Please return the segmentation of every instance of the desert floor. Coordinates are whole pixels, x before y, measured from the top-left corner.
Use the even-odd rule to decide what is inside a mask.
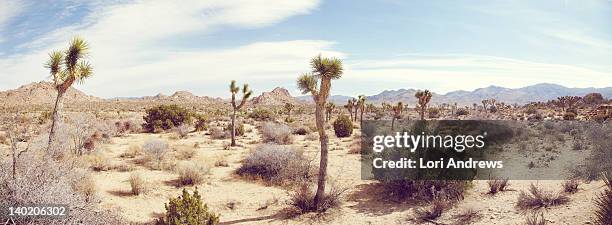
[[[224,146],[228,144],[229,140],[213,140],[203,133],[192,133],[187,138],[178,140],[171,138],[172,134],[131,134],[124,137],[113,138],[111,142],[100,146],[104,155],[108,157],[113,164],[129,164],[135,166],[149,184],[150,189],[145,195],[135,196],[130,193],[129,175],[133,172],[120,172],[116,170],[103,171],[94,173],[99,196],[103,207],[119,209],[120,213],[130,221],[140,223],[151,221],[165,211],[164,206],[168,199],[179,195],[183,187],[177,187],[177,175],[169,170],[154,171],[140,165],[133,159],[119,157],[132,145],[141,145],[150,138],[166,139],[174,147],[198,145],[196,155],[190,160],[212,167],[206,183],[197,186],[204,200],[213,211],[220,214],[222,224],[415,224],[413,217],[415,205],[408,203],[400,203],[384,198],[376,182],[360,180],[360,155],[347,153],[353,140],[349,138],[339,139],[330,131],[330,151],[329,176],[341,185],[349,188],[341,207],[322,214],[309,214],[289,218],[285,212],[288,195],[287,190],[261,182],[242,178],[234,174],[245,155],[261,142],[259,133],[250,125],[247,135],[238,139],[240,147],[224,150]],[[474,181],[474,186],[465,193],[465,199],[442,215],[437,221],[442,224],[453,224],[452,216],[468,208],[477,209],[483,217],[474,224],[523,224],[526,216],[515,208],[517,198],[521,190],[528,190],[530,183],[539,183],[545,190],[556,191],[561,190],[561,181],[525,181],[511,180],[511,190],[492,196],[486,194],[488,187],[486,181]],[[571,200],[569,204],[553,207],[543,210],[546,219],[553,224],[589,224],[593,219],[593,199],[603,188],[603,182],[592,182],[580,185],[580,189],[576,194],[570,195]],[[305,136],[295,136],[294,146],[304,149],[306,155],[318,162],[318,140],[305,140]],[[214,167],[214,161],[223,158],[227,160],[229,167]],[[186,187],[191,190],[195,187]]]

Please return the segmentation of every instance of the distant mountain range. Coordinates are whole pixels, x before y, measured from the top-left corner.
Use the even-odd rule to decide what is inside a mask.
[[[498,101],[510,104],[516,103],[521,104],[532,102],[553,100],[561,96],[583,96],[589,93],[597,92],[608,98],[612,98],[612,87],[600,88],[570,88],[555,84],[546,83],[543,83],[520,88],[513,89],[496,86],[491,86],[484,88],[480,88],[473,91],[455,91],[442,95],[434,93],[431,102],[435,104],[442,103],[452,103],[456,102],[460,105],[470,105],[474,103],[479,103],[484,99],[494,98]],[[414,96],[416,89],[401,89],[397,90],[386,90],[378,94],[366,97],[368,102],[378,104],[383,102],[390,103],[401,101],[412,105],[416,104],[416,99]],[[354,97],[339,95],[332,95],[329,100],[337,104],[346,104],[347,100]],[[311,101],[311,96],[301,96],[297,98],[303,101]]]

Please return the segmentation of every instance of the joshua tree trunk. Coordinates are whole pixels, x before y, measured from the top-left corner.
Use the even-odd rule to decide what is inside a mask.
[[[420,112],[420,116],[421,120],[424,120],[425,116],[425,112],[426,108],[425,106],[421,106]]]
[[[52,122],[50,131],[48,139],[47,152],[49,152],[51,148],[52,143],[54,140],[56,131],[58,126],[62,119],[61,115],[61,111],[63,107],[63,99],[64,91],[58,90],[53,113],[52,116]]]
[[[392,125],[391,129],[393,132],[394,128],[394,123],[396,119],[395,118],[394,116],[392,119],[392,124],[390,125]]]
[[[234,109],[233,112],[231,120],[231,125],[232,129],[231,134],[231,146],[236,146],[235,138],[236,130],[235,125],[236,113],[236,109]]]
[[[314,199],[314,205],[318,208],[320,204],[320,200],[324,198],[327,170],[328,154],[328,137],[325,130],[324,114],[325,106],[331,84],[331,80],[323,79],[321,81],[321,90],[317,98],[315,113],[316,125],[318,130],[320,142],[321,151],[319,171],[317,189]]]
[[[353,121],[356,122],[357,120],[357,116],[359,107],[355,107],[354,112],[354,116],[355,114]]]
[[[360,115],[360,124],[362,127],[363,123],[363,117],[364,111],[362,108]]]

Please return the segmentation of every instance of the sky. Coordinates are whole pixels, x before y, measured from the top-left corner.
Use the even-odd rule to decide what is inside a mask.
[[[99,1],[40,1],[0,0],[0,90],[13,89],[28,83],[51,79],[44,65],[51,51],[65,49],[72,38],[78,36],[88,41],[90,50],[87,60],[94,66],[94,76],[75,87],[89,94],[105,98],[142,96],[186,90],[198,95],[227,97],[230,80],[249,84],[256,94],[279,86],[287,88],[293,95],[300,95],[294,82],[300,74],[310,71],[309,60],[318,54],[342,59],[345,71],[341,79],[333,81],[332,94],[353,95],[372,95],[387,89],[413,88],[431,90],[441,94],[456,90],[472,90],[493,85],[514,88],[541,83],[553,83],[571,87],[612,87],[612,0],[496,0],[333,0],[268,0],[130,1],[119,0]]]

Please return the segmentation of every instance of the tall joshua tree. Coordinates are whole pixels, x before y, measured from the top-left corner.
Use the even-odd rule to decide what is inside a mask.
[[[396,119],[400,119],[402,118],[402,114],[403,112],[404,106],[402,102],[398,102],[396,106],[392,106],[391,109],[393,114],[392,117],[392,123],[391,130],[395,129],[394,128],[394,123]]]
[[[366,104],[365,105],[366,97],[365,95],[359,95],[358,98],[357,105],[360,111],[360,123],[362,126],[363,120],[363,115],[365,110]]]
[[[286,104],[285,102],[284,108],[287,113],[287,116],[286,121],[289,121],[291,118],[291,112],[295,107],[295,105],[291,103],[287,102]]]
[[[417,91],[415,94],[415,96],[418,100],[418,108],[420,112],[420,119],[423,120],[425,119],[425,114],[427,107],[427,105],[431,99],[432,95],[430,91],[428,90],[424,90],[426,91]]]
[[[340,59],[332,58],[324,58],[319,55],[313,58],[311,61],[312,72],[301,75],[298,79],[297,82],[299,88],[302,92],[304,94],[310,93],[315,103],[315,113],[316,125],[318,130],[321,149],[320,165],[319,170],[317,190],[313,201],[314,205],[314,210],[318,209],[320,202],[324,196],[327,171],[328,151],[328,137],[325,131],[325,123],[324,116],[326,103],[329,96],[331,85],[331,80],[337,79],[341,78],[343,71],[342,61]]]
[[[54,51],[49,54],[49,59],[45,66],[50,70],[50,72],[57,94],[52,117],[52,123],[49,135],[47,150],[49,152],[54,141],[57,128],[62,119],[61,114],[63,107],[63,98],[68,89],[76,82],[82,82],[93,75],[93,67],[84,59],[87,57],[89,48],[87,42],[78,37],[74,37],[66,51]]]
[[[244,84],[242,90],[243,96],[239,104],[236,104],[236,95],[240,90],[240,88],[236,85],[236,81],[232,79],[230,86],[230,91],[232,95],[231,99],[231,103],[233,110],[233,112],[231,120],[231,129],[232,127],[231,136],[231,146],[236,146],[235,136],[236,132],[235,123],[237,113],[246,103],[248,98],[252,95],[252,91],[248,89],[248,84]]]
[[[330,102],[326,104],[325,113],[326,111],[326,121],[329,121],[331,118],[332,113],[335,108],[335,104],[331,102]]]

